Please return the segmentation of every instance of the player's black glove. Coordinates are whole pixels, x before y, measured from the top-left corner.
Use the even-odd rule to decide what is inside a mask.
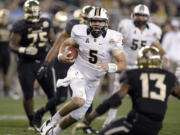
[[[37,72],[37,77],[38,79],[42,79],[43,77],[47,77],[48,69],[49,63],[48,62],[44,62],[41,66]]]

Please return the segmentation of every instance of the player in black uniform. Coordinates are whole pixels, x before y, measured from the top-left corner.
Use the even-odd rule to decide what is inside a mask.
[[[128,93],[133,101],[132,109],[127,116],[127,118],[121,118],[111,123],[101,131],[100,131],[99,135],[157,135],[162,127],[162,122],[164,118],[167,109],[167,105],[168,95],[172,94],[180,99],[180,86],[177,81],[176,77],[171,73],[161,68],[161,61],[159,52],[157,48],[148,46],[143,48],[139,51],[138,58],[138,69],[128,70],[123,72],[120,81],[122,84],[122,86],[118,92],[114,94],[97,107],[96,111],[92,112],[86,120],[80,125],[87,128],[87,127],[92,121],[94,119],[100,115],[104,114],[109,108],[119,106],[121,103],[121,99],[125,97]]]
[[[67,76],[67,72],[72,63],[68,63],[60,62],[56,59],[54,58],[56,57],[58,52],[61,44],[64,41],[71,36],[71,31],[74,25],[81,23],[87,24],[87,15],[92,8],[91,6],[86,6],[82,8],[82,10],[81,17],[77,19],[73,19],[67,22],[65,29],[60,35],[57,39],[53,46],[46,57],[46,58],[39,71],[38,72],[38,76],[41,77],[42,77],[48,73],[47,70],[48,65],[55,59],[54,65],[54,66],[56,70],[56,78],[58,79],[62,79]],[[62,103],[67,99],[67,95],[68,89],[67,87],[58,87],[57,90],[55,97],[49,100],[46,104],[46,105],[36,111],[34,118],[34,123],[33,121],[34,127],[38,130],[40,129],[42,116],[52,107],[56,106]],[[90,110],[88,111],[91,111],[91,107]]]
[[[0,12],[0,65],[2,69],[3,73],[3,86],[4,96],[8,96],[9,94],[9,87],[8,72],[10,61],[9,43],[10,31],[8,26],[8,22],[9,12],[7,9],[1,9]]]
[[[40,11],[39,2],[36,0],[27,0],[24,4],[24,19],[22,20],[17,21],[13,26],[10,43],[10,47],[12,51],[16,52],[18,55],[19,60],[18,61],[18,76],[22,89],[24,96],[24,108],[27,116],[29,120],[29,129],[32,129],[33,124],[32,124],[34,112],[33,107],[33,92],[34,90],[33,85],[36,78],[43,89],[48,98],[49,99],[53,97],[54,97],[54,88],[55,88],[53,80],[55,81],[53,75],[52,68],[49,66],[47,69],[48,71],[46,75],[41,78],[38,78],[37,73],[37,72],[41,66],[49,49],[49,45],[50,43],[55,41],[55,36],[50,20],[46,18],[40,18]],[[50,108],[51,115],[53,115],[56,111],[56,110],[55,106]],[[47,42],[50,41],[49,43]]]

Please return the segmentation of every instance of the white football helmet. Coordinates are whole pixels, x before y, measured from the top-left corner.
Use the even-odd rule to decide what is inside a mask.
[[[108,27],[109,22],[109,18],[107,12],[107,10],[103,8],[97,7],[94,8],[89,12],[88,17],[88,26],[89,26],[88,30],[95,38],[101,34],[106,33],[106,31]],[[104,26],[99,26],[99,29],[95,29],[92,25],[92,21],[103,21],[105,22]]]
[[[150,14],[149,10],[147,6],[142,4],[140,4],[136,6],[135,7],[132,14],[132,18],[134,21],[134,23],[136,27],[140,27],[144,25],[147,25],[147,21],[149,20]]]
[[[150,14],[149,9],[146,5],[142,4],[138,4],[140,5],[135,6],[133,12],[133,16],[137,14],[143,15],[147,15],[149,18]]]

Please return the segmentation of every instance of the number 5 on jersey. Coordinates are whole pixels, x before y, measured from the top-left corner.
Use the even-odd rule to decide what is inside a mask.
[[[89,53],[90,58],[89,56],[89,62],[93,64],[96,64],[98,59],[97,55],[98,51],[96,50],[90,50]]]
[[[139,40],[133,39],[131,49],[133,50],[137,50],[138,46]],[[143,47],[146,46],[147,41],[140,41],[140,45],[142,45],[139,47]]]

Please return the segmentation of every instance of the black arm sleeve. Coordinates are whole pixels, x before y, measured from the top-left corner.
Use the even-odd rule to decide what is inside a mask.
[[[24,30],[23,32],[24,28],[25,30],[25,21],[23,20],[18,20],[20,21],[16,21],[13,25],[11,32],[17,33],[21,35],[23,35]]]
[[[117,107],[121,104],[121,100],[117,93],[114,94],[107,99],[96,108],[96,112],[101,115],[103,114],[112,107]]]
[[[68,21],[66,27],[65,26],[65,30],[70,36],[71,34],[71,32],[74,25],[79,24],[79,20],[75,19],[71,19],[73,20]]]

